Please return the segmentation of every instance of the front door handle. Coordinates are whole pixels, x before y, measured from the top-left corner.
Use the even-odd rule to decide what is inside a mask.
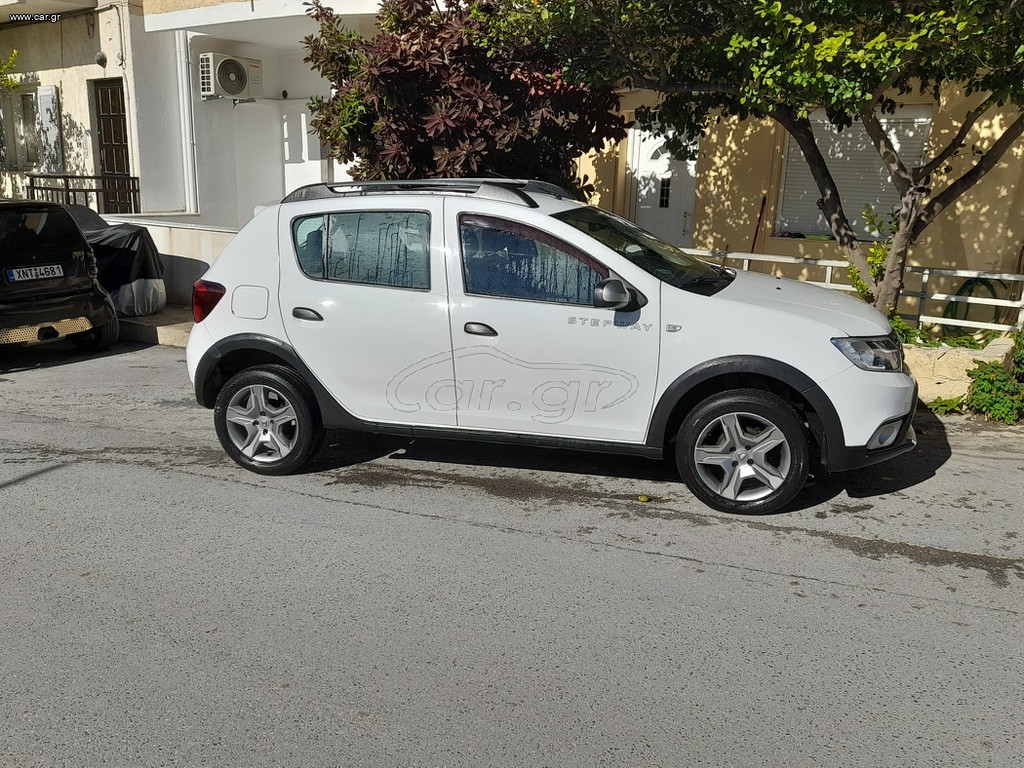
[[[491,327],[485,323],[469,322],[464,325],[464,330],[467,334],[495,337],[499,334]]]
[[[324,318],[317,311],[304,307],[297,307],[292,310],[292,316],[297,319],[311,321],[323,321]]]

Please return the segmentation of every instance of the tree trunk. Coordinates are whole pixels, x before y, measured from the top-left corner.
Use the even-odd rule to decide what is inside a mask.
[[[780,106],[771,115],[793,136],[805,158],[821,197],[818,204],[829,225],[831,232],[842,249],[846,258],[855,269],[870,292],[872,301],[877,305],[877,288],[870,274],[870,266],[863,248],[844,211],[837,186],[828,168],[827,163],[816,143],[810,121],[806,117],[800,118],[794,110],[785,106]]]
[[[902,196],[897,228],[892,238],[885,261],[883,275],[874,287],[873,295],[875,307],[888,317],[895,308],[902,290],[904,272],[910,247],[916,239],[915,228],[920,217],[923,202],[929,190],[921,186],[913,186]]]

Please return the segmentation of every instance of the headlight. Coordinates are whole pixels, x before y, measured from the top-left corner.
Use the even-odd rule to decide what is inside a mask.
[[[852,362],[861,369],[876,371],[901,371],[903,363],[902,358],[902,347],[892,337],[882,337],[856,338],[833,338],[832,343]]]

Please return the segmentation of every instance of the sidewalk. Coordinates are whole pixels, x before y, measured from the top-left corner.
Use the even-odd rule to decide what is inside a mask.
[[[185,348],[193,322],[191,306],[167,305],[161,310],[150,315],[135,317],[120,317],[120,341],[132,341],[174,347]]]

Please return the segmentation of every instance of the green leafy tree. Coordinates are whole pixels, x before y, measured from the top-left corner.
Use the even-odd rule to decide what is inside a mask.
[[[700,135],[716,115],[771,118],[786,129],[800,147],[820,194],[820,205],[838,245],[866,287],[868,299],[884,312],[893,311],[901,291],[908,251],[930,224],[998,164],[1024,132],[1024,0],[636,0],[498,0],[504,12],[502,33],[506,39],[540,41],[559,53],[568,70],[593,82],[611,82],[652,89],[664,97],[659,105],[639,118],[690,136]],[[838,130],[860,121],[889,173],[900,202],[881,268],[870,269],[867,248],[858,241],[828,162],[819,150],[809,112],[821,107]],[[960,87],[978,100],[949,142],[919,164],[902,155],[884,129],[880,116],[894,111],[902,97],[920,93],[938,98],[945,85]],[[1004,107],[1011,118],[998,127],[1002,132],[982,147],[970,148],[971,161],[966,170],[953,174],[950,159],[962,152],[977,121],[993,107]]]
[[[0,90],[10,90],[18,86],[18,82],[10,76],[9,72],[13,70],[16,64],[18,54],[18,50],[12,50],[11,54],[5,59],[0,59]]]
[[[490,41],[491,7],[471,0],[448,0],[443,9],[429,0],[384,0],[378,19],[380,32],[369,40],[344,27],[338,15],[315,0],[308,11],[319,24],[319,33],[305,38],[306,61],[332,84],[332,96],[313,98],[311,126],[340,162],[355,162],[354,175],[362,179],[382,179],[495,175],[533,178],[576,187],[574,161],[583,153],[625,136],[624,119],[615,112],[619,101],[611,88],[571,82],[563,76],[552,53],[530,43],[496,50]]]

